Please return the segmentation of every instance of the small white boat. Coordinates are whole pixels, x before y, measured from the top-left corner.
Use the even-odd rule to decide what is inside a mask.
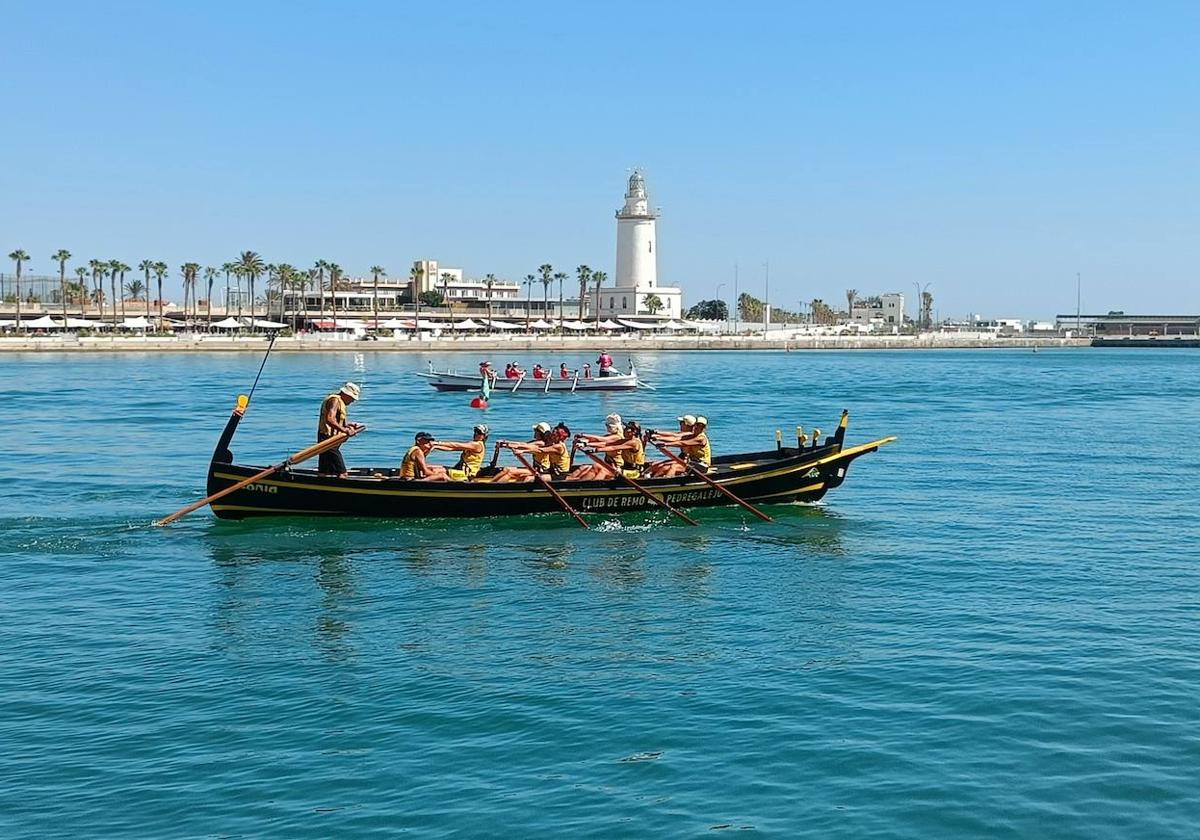
[[[494,376],[490,389],[491,394],[516,393],[570,393],[600,391],[632,391],[639,387],[652,388],[647,383],[640,382],[635,368],[631,364],[629,373],[583,378],[577,370],[570,378],[560,378],[555,371],[552,378],[536,379],[526,374],[517,380]],[[480,373],[459,373],[450,371],[436,372],[430,364],[430,371],[416,374],[427,380],[430,385],[440,391],[476,392],[482,389],[483,381]]]

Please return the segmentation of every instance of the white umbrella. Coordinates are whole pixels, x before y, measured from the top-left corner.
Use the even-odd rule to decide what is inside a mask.
[[[59,322],[54,321],[48,314],[31,321],[23,321],[23,327],[30,329],[58,329],[63,327]]]
[[[515,330],[523,328],[519,325],[500,321],[492,318],[489,322],[489,326],[494,329],[503,330]]]
[[[108,326],[102,322],[95,322],[84,319],[68,316],[66,319],[66,328],[70,329],[91,328],[98,328]]]
[[[263,329],[282,329],[287,327],[287,324],[267,320],[257,319],[254,322],[254,326]]]
[[[126,318],[119,326],[124,329],[139,330],[145,330],[150,328],[151,324],[144,316],[138,316],[133,318]]]
[[[381,323],[378,328],[383,329],[389,329],[393,330],[400,329],[411,329],[412,325],[412,321],[406,321],[396,318],[392,318]]]
[[[613,330],[620,329],[620,325],[610,319],[607,319],[600,323],[600,328],[607,330]]]
[[[581,331],[591,329],[593,325],[579,321],[565,321],[561,324],[566,330]]]
[[[475,330],[483,329],[484,325],[475,321],[470,318],[467,318],[462,321],[454,323],[454,329]]]
[[[15,320],[0,320],[0,328],[6,328],[15,326],[16,322]]]
[[[242,329],[245,325],[240,321],[233,317],[228,317],[211,325],[214,327],[218,329]]]
[[[553,325],[543,319],[539,319],[531,323],[529,326],[534,329],[552,329]]]

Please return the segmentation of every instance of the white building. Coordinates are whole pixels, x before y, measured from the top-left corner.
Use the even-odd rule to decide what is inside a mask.
[[[640,172],[635,170],[629,179],[623,208],[617,211],[617,252],[615,281],[613,286],[603,286],[599,288],[600,316],[606,318],[637,317],[680,318],[682,311],[682,293],[680,287],[659,286],[657,275],[658,244],[656,234],[657,210],[650,207],[644,179]],[[662,306],[653,313],[646,302],[656,295]]]
[[[859,298],[854,301],[850,315],[852,322],[862,324],[872,324],[888,327],[904,325],[904,295],[900,293],[885,293],[865,298]]]

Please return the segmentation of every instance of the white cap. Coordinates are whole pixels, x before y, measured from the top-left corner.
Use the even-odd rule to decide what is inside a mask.
[[[704,416],[696,416],[693,425],[702,425],[707,427],[708,423],[708,419]]]
[[[358,385],[352,382],[347,382],[340,388],[340,392],[350,397],[355,400],[358,400],[360,396],[360,389]]]
[[[677,421],[684,424],[689,425],[693,425],[697,422],[697,418],[692,415],[688,414],[678,417],[677,416]]]
[[[612,413],[605,417],[605,428],[619,430],[623,427],[623,422],[621,416],[615,413]]]
[[[546,433],[551,431],[552,427],[546,422],[542,421],[535,424],[532,428],[534,432],[539,433]]]

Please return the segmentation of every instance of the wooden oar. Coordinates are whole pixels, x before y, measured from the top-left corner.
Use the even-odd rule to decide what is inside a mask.
[[[526,376],[523,372],[519,376],[512,389],[511,388],[511,393],[515,393]]]
[[[212,502],[282,470],[287,467],[310,459],[340,444],[350,436],[345,433],[339,433],[327,439],[294,454],[284,460],[199,501],[189,505],[155,522],[159,526],[166,525]]]
[[[673,506],[663,498],[652,493],[620,470],[614,469],[617,474],[644,496],[664,508],[691,525],[698,526],[698,522]],[[592,460],[602,466],[610,466],[588,449],[579,449]]]
[[[736,503],[766,522],[774,522],[772,518],[740,498],[723,486],[711,479],[705,474],[659,444],[652,441],[655,446],[669,458],[679,464],[683,465],[688,471],[719,491]]]
[[[578,384],[579,378],[579,374],[578,370],[575,370],[571,390],[572,393],[575,393]]]
[[[564,510],[568,513],[585,529],[590,527],[580,515],[550,484],[541,473],[536,470],[524,457],[521,453],[509,446],[510,451],[522,466],[531,472],[536,480],[555,498]]]

